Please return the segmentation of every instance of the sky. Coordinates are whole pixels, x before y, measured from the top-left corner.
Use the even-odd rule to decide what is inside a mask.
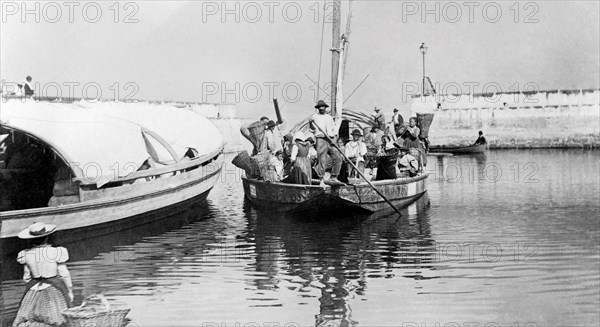
[[[2,18],[0,38],[0,77],[7,88],[31,74],[38,95],[56,95],[129,99],[170,100],[235,104],[240,117],[274,116],[272,98],[278,99],[284,118],[293,123],[312,113],[314,104],[320,98],[327,99],[328,85],[317,93],[316,82],[327,83],[330,78],[332,4],[321,0],[287,1],[129,1],[66,2],[2,1]],[[426,74],[441,93],[457,93],[600,88],[600,5],[598,1],[358,1],[353,1],[350,40],[344,83],[345,107],[370,113],[376,105],[389,115],[394,107],[406,115],[410,109],[411,95],[421,92],[423,57],[418,48],[424,41],[428,47],[425,59]],[[346,27],[348,1],[342,1],[342,31]]]

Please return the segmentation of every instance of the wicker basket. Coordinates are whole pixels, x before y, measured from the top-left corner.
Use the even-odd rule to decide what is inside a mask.
[[[434,117],[434,114],[422,114],[418,113],[416,114],[417,118],[417,122],[420,129],[420,137],[424,138],[428,138],[428,132]]]
[[[97,294],[86,298],[80,306],[68,309],[62,312],[62,315],[66,318],[66,327],[84,327],[99,326],[106,327],[121,327],[124,323],[125,316],[129,313],[130,309],[112,309],[107,299],[101,294]],[[101,305],[91,305],[87,303],[95,299],[99,299],[101,301]]]
[[[268,174],[269,166],[269,162],[272,155],[269,151],[264,151],[252,157],[256,162],[260,171],[260,176],[264,177]]]
[[[260,176],[260,172],[259,167],[256,161],[250,157],[247,151],[241,151],[231,162],[237,167],[245,171],[247,176],[251,178],[258,177]]]

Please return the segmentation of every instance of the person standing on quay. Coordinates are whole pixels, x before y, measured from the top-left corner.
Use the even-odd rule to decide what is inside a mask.
[[[331,176],[329,180],[325,181],[327,184],[336,185],[342,185],[344,184],[337,179],[341,169],[342,159],[340,154],[333,144],[331,144],[327,137],[334,142],[337,135],[334,121],[332,116],[326,113],[326,109],[329,107],[323,100],[319,100],[315,107],[319,111],[310,118],[310,129],[314,134],[316,138],[316,147],[320,169],[324,172],[331,166]]]

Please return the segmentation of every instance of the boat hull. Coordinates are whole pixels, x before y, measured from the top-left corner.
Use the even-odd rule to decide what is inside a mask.
[[[473,145],[461,147],[430,147],[429,152],[434,153],[441,153],[462,154],[466,154],[481,153],[485,152],[487,148],[487,147],[486,143],[481,145]]]
[[[41,222],[58,225],[57,232],[77,230],[78,232],[68,233],[73,237],[78,237],[79,231],[84,230],[97,234],[109,232],[145,223],[144,216],[150,221],[161,219],[159,214],[171,210],[175,206],[191,202],[196,202],[205,200],[209,192],[219,179],[223,161],[222,154],[216,160],[208,164],[189,171],[172,176],[156,179],[144,183],[134,184],[98,191],[86,195],[91,199],[80,203],[51,207],[1,212],[2,228],[0,236],[2,240],[15,238],[20,230],[35,222]]]
[[[358,210],[366,212],[376,212],[384,210],[394,210],[366,183],[353,185],[337,186],[301,185],[279,183],[273,183],[252,179],[242,178],[246,198],[250,200],[255,207],[259,209],[281,212],[293,211],[303,213],[349,210]],[[398,208],[404,207],[415,201],[426,192],[426,184],[427,174],[411,178],[402,178],[394,180],[373,182],[374,186],[383,194]]]

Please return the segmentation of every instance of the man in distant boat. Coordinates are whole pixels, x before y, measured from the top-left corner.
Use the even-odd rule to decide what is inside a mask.
[[[480,131],[478,132],[479,136],[478,138],[475,142],[474,145],[483,145],[487,144],[487,142],[484,136],[482,131]]]
[[[331,168],[331,176],[325,183],[332,185],[345,185],[337,179],[341,169],[342,159],[340,154],[333,144],[330,144],[328,138],[334,142],[337,135],[335,123],[332,116],[326,113],[326,109],[329,107],[323,100],[319,100],[315,107],[318,111],[318,113],[313,114],[310,120],[310,129],[314,134],[316,138],[316,147],[320,168],[323,172],[327,170],[327,168]]]
[[[255,155],[259,153],[267,150],[266,130],[268,122],[270,121],[268,117],[264,116],[259,119],[261,120],[242,125],[240,129],[241,134],[252,143],[253,147],[252,155]]]

